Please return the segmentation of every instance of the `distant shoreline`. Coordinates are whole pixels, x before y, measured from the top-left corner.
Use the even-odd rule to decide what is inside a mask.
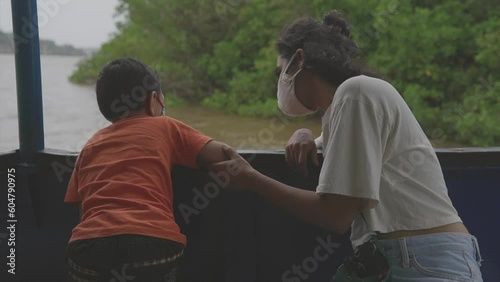
[[[85,58],[89,56],[87,55],[83,55],[65,54],[45,54],[41,53],[40,56],[47,57],[74,57]],[[15,53],[13,52],[8,53],[6,52],[0,52],[0,56],[5,55],[15,55]]]
[[[48,55],[71,56],[82,56],[87,57],[92,55],[99,50],[97,48],[77,48],[71,45],[66,44],[64,45],[60,45],[56,44],[53,40],[40,39],[40,55]],[[0,31],[0,54],[15,54],[13,34]],[[21,45],[22,43],[16,43]]]

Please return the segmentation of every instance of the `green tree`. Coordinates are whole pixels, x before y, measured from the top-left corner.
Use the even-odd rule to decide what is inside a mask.
[[[93,56],[81,62],[71,79],[77,82],[92,82],[105,62],[120,56],[133,56],[151,65],[161,73],[164,91],[167,95],[240,115],[265,117],[273,114],[276,109],[276,78],[274,72],[277,55],[275,43],[282,27],[298,17],[308,15],[321,18],[324,12],[333,9],[343,10],[352,24],[353,35],[363,49],[363,57],[368,67],[377,71],[400,91],[429,137],[481,146],[500,145],[500,129],[497,125],[500,120],[500,74],[500,47],[497,43],[500,39],[500,7],[497,0],[370,0],[363,1],[333,0],[292,1],[288,0],[209,0],[205,1],[183,0],[122,0],[117,12],[126,15],[126,20],[120,24],[118,33]]]

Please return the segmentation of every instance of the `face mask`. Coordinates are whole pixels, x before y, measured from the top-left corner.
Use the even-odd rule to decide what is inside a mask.
[[[157,97],[158,101],[162,107],[161,116],[165,116],[166,114],[166,109],[164,104],[159,97],[158,95]]]
[[[281,73],[278,83],[277,90],[277,97],[279,109],[285,114],[292,117],[299,116],[309,115],[315,113],[315,111],[311,110],[306,107],[300,102],[296,96],[295,91],[295,78],[301,70],[300,68],[293,76],[286,74],[286,72],[293,61],[296,55],[295,53],[290,60],[286,67]]]

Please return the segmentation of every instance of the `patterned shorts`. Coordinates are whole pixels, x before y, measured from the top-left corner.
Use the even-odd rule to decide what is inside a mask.
[[[68,246],[66,260],[68,281],[79,282],[124,282],[128,281],[133,282],[179,282],[179,265],[183,255],[184,250],[184,246],[178,243],[167,240],[139,235],[119,235],[109,237],[83,240],[72,243]]]

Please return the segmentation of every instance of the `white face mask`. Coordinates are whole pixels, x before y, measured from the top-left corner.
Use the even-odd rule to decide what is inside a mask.
[[[296,96],[295,91],[295,78],[301,70],[300,68],[293,76],[286,74],[286,72],[296,56],[295,53],[291,58],[285,69],[281,73],[278,81],[277,90],[277,97],[279,109],[285,114],[292,117],[309,115],[315,113],[315,111],[311,110],[306,107],[300,102]]]

